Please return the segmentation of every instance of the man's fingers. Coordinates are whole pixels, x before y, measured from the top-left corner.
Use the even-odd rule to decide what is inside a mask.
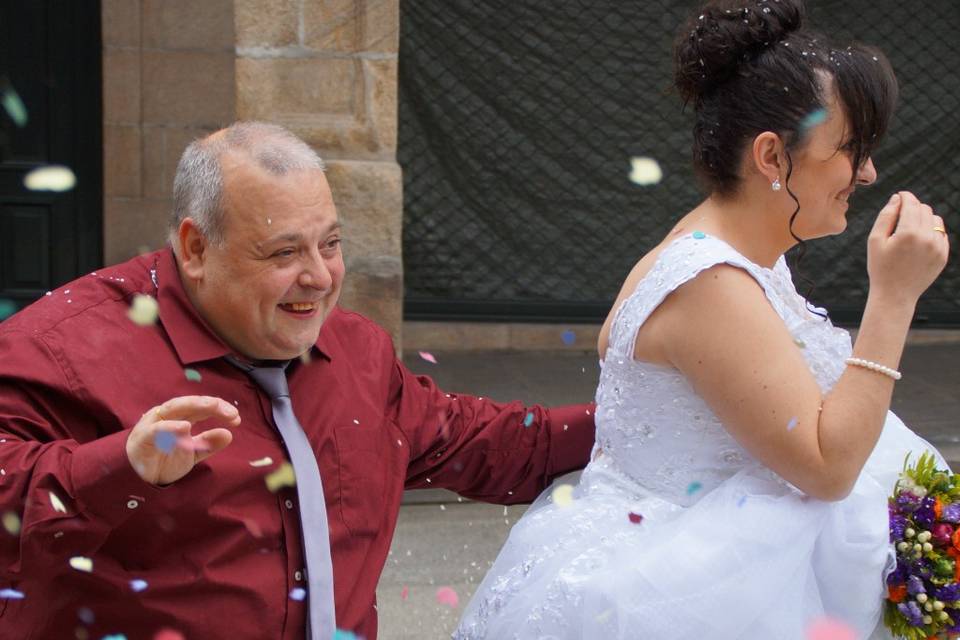
[[[186,420],[194,423],[211,418],[218,418],[234,426],[240,423],[239,412],[235,406],[220,398],[208,396],[182,396],[167,401],[155,409],[158,419],[169,419]]]
[[[233,435],[228,429],[222,428],[214,428],[192,437],[192,441],[195,454],[195,463],[198,463],[221,450],[231,443]]]

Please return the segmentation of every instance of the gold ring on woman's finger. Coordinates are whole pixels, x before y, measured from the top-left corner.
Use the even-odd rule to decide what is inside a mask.
[[[946,230],[944,226],[937,226],[933,227],[934,231],[942,233],[946,235]]]
[[[156,416],[158,421],[162,421],[164,419],[162,415],[160,407],[157,407],[155,410]]]

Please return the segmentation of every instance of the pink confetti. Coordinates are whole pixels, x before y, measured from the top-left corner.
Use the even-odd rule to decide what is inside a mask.
[[[815,620],[807,627],[806,640],[856,640],[857,636],[855,630],[845,623],[836,619],[824,617]]]
[[[255,538],[259,538],[263,537],[263,533],[262,529],[259,524],[255,521],[249,518],[244,518],[242,521],[244,525],[251,535]]]
[[[402,589],[401,594],[401,598],[404,602],[408,599],[409,595],[409,590],[408,586],[404,585]]]
[[[420,351],[419,356],[424,360],[433,364],[437,364],[437,360],[432,354],[428,352]]]
[[[459,598],[456,592],[453,588],[446,586],[439,588],[436,593],[436,599],[438,603],[450,606],[452,608],[456,608],[459,602]]]
[[[163,628],[156,633],[153,640],[185,640],[185,636],[181,632],[168,628]]]
[[[630,522],[634,524],[638,524],[642,521],[643,517],[641,514],[633,513],[635,512],[631,512],[627,514]]]

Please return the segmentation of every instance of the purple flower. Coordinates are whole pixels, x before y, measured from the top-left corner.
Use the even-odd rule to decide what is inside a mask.
[[[920,593],[925,593],[926,590],[922,579],[915,575],[910,575],[907,580],[907,589],[909,594],[914,596]]]
[[[930,529],[935,521],[934,505],[935,501],[933,498],[927,497],[922,500],[921,506],[914,512],[914,518],[917,524],[925,529]]]
[[[956,502],[951,504],[950,504],[943,507],[941,515],[941,520],[945,522],[955,523],[960,523],[960,502]]]
[[[947,602],[954,602],[960,599],[960,583],[952,583],[934,588],[934,597],[939,600]]]
[[[891,543],[903,540],[904,536],[904,532],[908,524],[908,520],[903,516],[894,512],[891,507],[889,519],[890,533],[890,541]]]
[[[907,602],[902,602],[897,605],[898,610],[907,620],[910,626],[918,627],[923,625],[923,615],[916,602],[912,600]]]
[[[899,495],[897,496],[896,501],[897,506],[903,511],[910,512],[915,511],[920,506],[922,499],[918,496],[908,491],[901,491]]]
[[[888,585],[897,585],[905,583],[909,574],[909,568],[907,564],[898,557],[896,567],[888,576],[886,581]]]

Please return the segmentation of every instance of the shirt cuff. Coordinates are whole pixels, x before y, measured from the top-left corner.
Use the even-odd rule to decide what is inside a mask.
[[[114,525],[120,524],[133,514],[134,510],[149,498],[159,494],[160,488],[144,481],[133,468],[126,453],[126,442],[130,430],[123,430],[78,446],[73,452],[71,472],[74,496],[83,511]]]
[[[594,403],[549,408],[550,448],[547,473],[551,479],[559,475],[583,468],[588,463],[595,438],[595,429],[594,416],[596,407]]]

